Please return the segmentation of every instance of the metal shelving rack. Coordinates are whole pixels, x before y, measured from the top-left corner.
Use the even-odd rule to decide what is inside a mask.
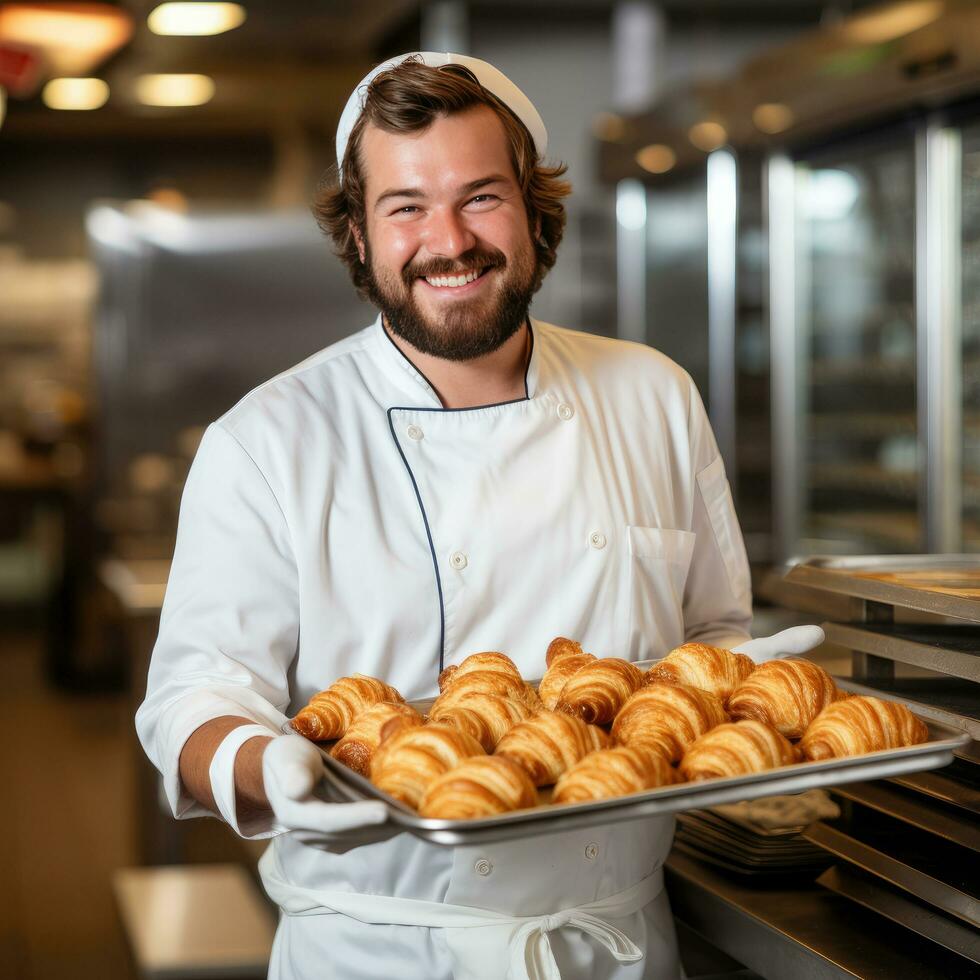
[[[856,619],[824,623],[828,640],[852,652],[852,687],[878,697],[905,701],[923,715],[956,727],[972,737],[946,769],[888,780],[854,784],[834,791],[843,810],[840,820],[814,823],[804,836],[833,855],[835,863],[816,883],[934,946],[938,954],[961,957],[959,976],[980,975],[980,887],[975,874],[980,846],[980,561],[971,555],[932,556],[817,558],[795,566],[785,580],[817,599],[849,597]],[[898,664],[919,668],[911,677]]]

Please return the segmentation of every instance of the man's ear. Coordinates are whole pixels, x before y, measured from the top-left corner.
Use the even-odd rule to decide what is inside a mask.
[[[366,255],[364,240],[360,230],[352,220],[349,224],[349,229],[355,241],[361,263],[364,264]]]
[[[535,222],[534,235],[534,239],[537,243],[541,241],[542,225],[542,220],[540,214],[536,218]]]

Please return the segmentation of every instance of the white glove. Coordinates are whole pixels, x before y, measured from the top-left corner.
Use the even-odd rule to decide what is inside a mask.
[[[304,737],[294,734],[286,734],[275,738],[264,748],[262,765],[265,790],[279,829],[290,832],[301,842],[313,846],[329,846],[331,850],[342,850],[387,838],[399,832],[393,825],[385,826],[388,816],[387,806],[382,801],[326,802],[316,791],[323,781],[325,766],[319,749]]]
[[[824,631],[817,625],[804,625],[786,629],[771,636],[749,640],[734,648],[733,651],[745,654],[758,664],[771,660],[801,655],[823,643],[825,638]]]

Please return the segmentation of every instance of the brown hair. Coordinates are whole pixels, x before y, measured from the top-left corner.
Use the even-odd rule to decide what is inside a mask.
[[[361,263],[352,225],[366,238],[365,206],[360,143],[364,129],[369,123],[391,133],[414,133],[425,129],[439,116],[453,114],[481,105],[489,106],[501,120],[507,136],[512,162],[523,196],[537,261],[533,290],[538,290],[547,271],[554,265],[567,218],[562,199],[572,191],[569,183],[560,179],[567,169],[563,163],[550,168],[541,164],[529,130],[503,102],[480,85],[471,71],[457,64],[432,69],[413,57],[377,75],[367,90],[364,109],[351,131],[345,156],[339,169],[331,167],[318,189],[311,208],[321,230],[332,237],[337,255],[345,262],[358,293],[365,297],[370,271]],[[540,221],[540,233],[535,239],[535,228]]]

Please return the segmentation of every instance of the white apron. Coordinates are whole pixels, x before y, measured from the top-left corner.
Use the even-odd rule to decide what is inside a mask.
[[[409,698],[433,695],[440,668],[479,650],[504,650],[528,677],[541,676],[546,645],[556,635],[575,637],[594,654],[640,659],[661,655],[687,638],[733,643],[746,638],[750,612],[747,566],[723,469],[699,399],[687,376],[656,351],[535,323],[526,399],[477,409],[443,410],[430,386],[391,343],[379,323],[260,388],[209,430],[185,489],[174,565],[138,729],[149,754],[160,766],[177,815],[201,812],[183,793],[176,772],[180,745],[203,720],[230,712],[275,726],[336,677],[357,671],[385,678]],[[262,865],[268,889],[291,912],[283,916],[271,964],[271,977],[503,977],[524,959],[528,976],[622,980],[680,976],[670,916],[658,873],[670,845],[674,820],[661,818],[482,847],[446,849],[404,834],[382,843],[329,854],[280,836]],[[366,913],[362,896],[380,896],[376,911]]]

